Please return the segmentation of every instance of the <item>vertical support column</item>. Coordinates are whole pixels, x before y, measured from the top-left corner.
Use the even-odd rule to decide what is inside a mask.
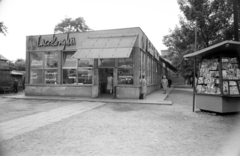
[[[113,98],[117,98],[117,91],[118,77],[118,72],[117,74],[118,70],[118,59],[115,59],[115,65],[113,69]]]
[[[27,40],[29,38],[26,38],[26,59],[25,63],[26,67],[25,76],[25,84],[29,84],[30,82],[30,52],[28,51],[27,44],[28,43]]]
[[[57,80],[58,78],[58,83],[61,84],[62,84],[62,73],[63,59],[63,51],[59,51],[58,57],[59,55],[58,60],[59,64],[58,69],[58,74],[59,72],[58,77]]]
[[[194,69],[193,82],[193,87],[194,85],[193,90],[193,112],[195,112],[195,97],[196,87],[195,83],[196,79],[195,80],[196,70],[196,58],[194,58]]]
[[[99,95],[99,81],[98,66],[98,60],[96,59],[94,59],[93,73],[93,77],[92,80],[93,78],[92,89],[92,98],[97,98]]]
[[[133,77],[134,82],[134,86],[139,86],[140,69],[140,63],[141,65],[140,60],[140,48],[133,48],[133,61],[134,65],[133,72],[134,79]]]

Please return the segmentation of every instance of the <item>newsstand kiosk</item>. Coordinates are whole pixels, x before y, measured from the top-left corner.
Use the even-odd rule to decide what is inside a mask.
[[[196,106],[197,109],[219,113],[226,113],[239,112],[240,110],[240,61],[240,42],[234,41],[225,41],[212,46],[190,54],[184,56],[185,58],[189,58],[200,59],[200,62],[197,71],[196,68],[196,62],[194,67],[197,74],[197,81],[194,90]]]

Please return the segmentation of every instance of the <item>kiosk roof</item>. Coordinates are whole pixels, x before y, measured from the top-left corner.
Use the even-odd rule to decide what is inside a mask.
[[[228,54],[233,53],[240,53],[240,42],[236,41],[230,41],[226,40],[228,41],[224,41],[209,47],[203,49],[183,56],[186,58],[190,58],[192,57],[197,58],[201,58],[206,56],[220,54],[220,53],[224,53],[228,52]]]

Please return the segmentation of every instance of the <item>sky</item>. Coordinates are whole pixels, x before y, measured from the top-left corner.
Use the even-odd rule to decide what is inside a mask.
[[[162,43],[163,36],[169,34],[169,30],[174,28],[179,22],[179,18],[180,10],[176,0],[0,0],[0,21],[3,21],[8,28],[8,32],[6,36],[0,33],[0,53],[9,60],[13,61],[19,58],[25,59],[26,55],[26,36],[35,35],[53,34],[55,25],[61,22],[64,18],[68,17],[72,18],[83,17],[90,28],[94,30],[100,30],[124,28],[135,27],[140,27],[148,37],[152,43],[159,52],[168,48]]]

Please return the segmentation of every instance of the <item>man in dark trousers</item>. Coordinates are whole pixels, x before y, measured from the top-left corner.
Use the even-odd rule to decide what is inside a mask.
[[[13,80],[12,84],[13,82],[13,91],[14,93],[18,93],[18,83],[17,79],[13,78],[12,82]]]
[[[172,81],[169,77],[168,79],[168,86],[170,89],[172,82]]]

